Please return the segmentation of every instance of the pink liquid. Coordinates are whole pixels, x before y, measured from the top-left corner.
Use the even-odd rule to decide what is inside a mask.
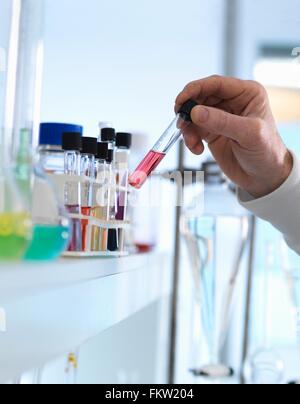
[[[147,179],[151,174],[158,166],[164,158],[167,155],[164,153],[158,152],[151,150],[137,168],[134,173],[130,176],[129,180],[129,184],[134,187],[134,188],[139,189],[143,186]]]
[[[69,246],[68,251],[82,251],[82,241],[81,224],[80,219],[71,219],[72,227],[70,242]],[[69,213],[72,214],[80,214],[80,206],[78,205],[67,205],[66,207]]]
[[[85,251],[87,250],[87,233],[89,221],[85,219],[82,219],[81,222],[82,241],[82,250]],[[91,207],[81,207],[81,214],[85,216],[90,216],[91,214]]]

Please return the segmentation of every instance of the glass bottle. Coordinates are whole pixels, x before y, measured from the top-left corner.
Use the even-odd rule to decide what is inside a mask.
[[[82,215],[88,217],[91,215],[91,210],[93,202],[93,195],[94,185],[93,181],[96,179],[95,166],[95,158],[97,154],[97,139],[90,137],[83,137],[82,140],[81,168],[81,175],[85,176],[88,179],[82,184],[81,213]],[[82,219],[81,223],[82,233],[82,247],[83,251],[88,251],[91,246],[91,241],[88,240],[89,223],[87,219]]]
[[[110,172],[107,164],[108,152],[108,144],[103,142],[98,142],[97,148],[98,150],[97,157],[96,161],[97,161],[96,167],[97,167],[96,183],[93,198],[93,206],[91,212],[91,216],[96,218],[107,222],[109,219],[108,190],[109,183],[109,179]],[[92,251],[107,251],[108,230],[100,227],[93,226],[92,237]]]
[[[117,203],[116,180],[116,175],[114,162],[114,158],[115,154],[114,150],[110,149],[108,153],[107,163],[109,176],[109,189],[108,196],[109,216],[109,220],[114,221],[116,220],[117,208]],[[114,229],[108,229],[108,235],[107,250],[113,252],[118,251],[119,247],[118,232]]]
[[[115,187],[114,168],[114,155],[116,144],[116,133],[115,129],[110,127],[105,127],[107,128],[102,128],[101,132],[101,136],[102,142],[106,142],[108,145],[108,158],[107,162],[109,169],[110,175],[110,179],[109,184],[110,182],[109,199],[109,210],[110,208],[109,219],[112,220],[116,220],[116,213],[117,195],[115,191]],[[113,229],[109,229],[108,232],[107,249],[112,252],[117,251],[118,249],[118,236],[117,231]]]
[[[118,192],[116,220],[124,221],[127,217],[128,193],[129,166],[130,150],[132,143],[132,135],[129,133],[117,133],[116,140],[116,155],[115,159],[116,177],[116,182],[117,186],[121,188]],[[122,228],[119,231],[119,247],[122,252],[124,248],[125,231]]]
[[[66,212],[57,198],[56,190],[50,179],[46,176],[42,167],[41,162],[35,162],[32,152],[32,146],[30,132],[23,131],[21,144],[22,146],[18,154],[19,158],[17,159],[18,163],[16,170],[16,177],[24,197],[30,205],[33,224],[33,235],[32,240],[24,256],[25,260],[31,261],[35,260],[42,261],[48,261],[56,259],[66,250],[69,240],[69,220]],[[22,160],[19,159],[22,155]]]
[[[62,138],[64,133],[79,133],[82,137],[83,130],[82,126],[72,124],[60,123],[41,123],[39,133],[39,153],[44,169],[47,174],[64,174],[64,151],[62,148]]]
[[[67,132],[63,134],[62,143],[62,148],[64,151],[64,171],[66,176],[70,176],[70,181],[65,182],[65,188],[64,192],[66,209],[71,214],[75,214],[80,215],[81,211],[81,192],[80,171],[81,157],[80,153],[82,146],[82,138],[80,133]],[[72,226],[70,242],[68,250],[71,251],[82,251],[82,243],[81,224],[80,219],[71,219]]]

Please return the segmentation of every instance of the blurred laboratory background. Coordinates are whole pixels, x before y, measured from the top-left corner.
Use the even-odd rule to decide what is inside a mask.
[[[76,274],[76,285],[71,286],[62,259],[53,265],[54,275],[62,269],[64,282],[58,284],[51,273],[31,285],[21,312],[7,291],[7,315],[25,318],[12,325],[0,338],[12,350],[4,369],[0,369],[0,381],[19,383],[174,383],[283,384],[300,381],[300,260],[287,249],[281,235],[268,224],[254,218],[237,205],[234,194],[211,159],[208,150],[199,158],[178,144],[162,163],[159,170],[166,171],[184,167],[205,172],[206,192],[204,211],[198,217],[193,209],[193,198],[203,198],[203,186],[186,188],[186,204],[181,210],[168,202],[177,198],[177,189],[173,183],[159,179],[158,204],[146,209],[141,200],[130,212],[132,223],[131,240],[141,254],[109,260],[79,261]],[[39,107],[34,111],[40,115],[39,122],[71,122],[83,127],[84,136],[98,138],[100,122],[111,122],[118,132],[127,132],[133,135],[130,168],[134,169],[174,117],[174,102],[177,95],[189,81],[215,74],[257,80],[267,87],[281,135],[290,148],[300,154],[300,9],[298,0],[147,0],[43,0],[43,22],[44,64]],[[0,0],[0,62],[11,63],[2,50],[8,48],[13,0]],[[5,111],[5,82],[10,78],[0,74],[0,118],[4,128],[9,117]],[[24,269],[16,270],[10,281],[30,284]],[[41,309],[27,296],[40,294],[35,288],[41,288]],[[90,273],[88,282],[80,288],[80,269]],[[61,289],[65,290],[71,312],[60,310],[64,303]],[[107,275],[101,284],[95,271],[102,265]],[[150,188],[147,184],[138,194],[139,200],[149,197]],[[32,332],[25,319],[35,315]],[[38,147],[38,130],[33,132],[33,146]],[[0,264],[5,277],[6,264]],[[24,331],[24,338],[19,349],[18,345]],[[60,334],[60,344],[54,344]]]

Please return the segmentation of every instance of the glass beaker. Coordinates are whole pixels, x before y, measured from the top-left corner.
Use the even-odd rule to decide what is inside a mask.
[[[209,364],[193,371],[195,375],[216,379],[222,379],[233,375],[233,370],[228,366],[222,363],[221,356],[228,330],[235,292],[235,288],[245,255],[249,237],[249,215],[237,202],[235,194],[229,187],[216,163],[211,161],[204,164],[205,182],[204,194],[205,200],[204,211],[202,216],[192,210],[196,204],[192,203],[190,207],[185,210],[182,220],[183,234],[186,238],[193,267],[193,277],[195,284],[196,295],[200,303],[202,328],[206,339],[209,352]]]

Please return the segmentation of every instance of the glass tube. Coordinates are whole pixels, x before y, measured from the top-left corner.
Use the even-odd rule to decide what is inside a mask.
[[[91,210],[93,202],[93,195],[94,187],[91,181],[87,180],[95,180],[96,176],[95,169],[95,157],[97,154],[97,139],[93,138],[84,137],[82,140],[81,169],[81,175],[82,175],[88,178],[85,182],[82,186],[81,193],[82,194],[81,201],[81,214],[87,217],[91,215]],[[90,244],[88,241],[88,228],[89,224],[88,219],[82,219],[81,223],[82,239],[82,248],[84,252],[90,249]]]
[[[181,137],[183,132],[191,123],[191,116],[190,116],[192,109],[198,104],[190,99],[189,101],[184,104],[179,111],[176,117],[139,165],[133,174],[129,177],[129,182],[131,186],[137,189],[140,189],[154,170],[158,167],[167,154]]]
[[[66,176],[71,176],[70,181],[67,181],[65,185],[65,204],[67,211],[71,214],[75,214],[79,215],[81,212],[81,182],[79,182],[81,158],[80,152],[81,146],[81,134],[77,133],[64,133],[63,136],[62,146],[64,150],[64,171]],[[72,219],[71,222],[72,225],[70,242],[68,250],[71,251],[82,251],[82,243],[81,224],[80,219]]]

